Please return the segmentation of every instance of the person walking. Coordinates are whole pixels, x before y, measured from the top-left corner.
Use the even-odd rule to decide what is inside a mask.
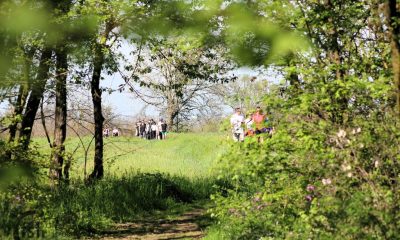
[[[253,120],[255,127],[255,134],[260,134],[266,132],[265,123],[265,117],[266,117],[262,112],[261,108],[258,106],[257,105],[256,112],[253,114],[252,119]]]
[[[142,120],[141,127],[141,136],[144,140],[146,137],[146,124],[145,120]]]
[[[157,125],[156,123],[152,118],[151,123],[151,139],[156,139],[157,131]]]
[[[244,121],[244,123],[246,128],[245,137],[247,136],[251,136],[254,135],[254,130],[253,126],[254,124],[253,119],[253,115],[251,112]]]
[[[140,136],[140,121],[137,121],[135,124],[135,136],[138,137]]]
[[[244,118],[239,107],[238,107],[236,108],[235,109],[235,113],[231,116],[230,120],[232,131],[233,140],[236,142],[240,141],[240,142],[244,141],[244,130],[243,128]]]
[[[119,132],[118,128],[115,127],[112,132],[113,137],[118,137],[120,135]]]
[[[159,138],[160,140],[165,139],[166,139],[167,127],[167,123],[162,119],[161,118],[158,124],[159,134]]]
[[[269,132],[267,131],[269,130],[265,127],[266,125],[266,115],[263,114],[261,108],[257,106],[256,111],[253,115],[253,120],[255,127],[255,134],[260,136],[257,138],[259,143],[263,143],[264,141],[264,137],[261,135],[258,134]]]
[[[146,139],[150,140],[151,138],[151,121],[149,120],[146,124],[145,132],[146,134]]]
[[[108,137],[109,137],[110,130],[107,126],[103,131],[103,136],[107,138]]]

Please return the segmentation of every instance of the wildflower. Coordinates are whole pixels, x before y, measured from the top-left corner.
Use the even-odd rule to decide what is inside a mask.
[[[267,206],[269,206],[265,203],[264,203],[260,205],[259,204],[256,208],[255,206],[255,210],[261,210],[265,208]]]
[[[352,169],[352,168],[349,164],[345,163],[341,166],[341,167],[343,171],[348,171]]]
[[[315,190],[315,186],[311,185],[307,185],[306,190],[309,192],[313,192]]]
[[[351,178],[353,175],[350,171],[348,174],[347,172],[347,177]]]
[[[373,162],[375,163],[374,164],[375,168],[378,168],[379,166],[379,161],[377,160]]]
[[[328,179],[322,179],[323,186],[324,185],[330,185],[332,183],[331,179],[327,178]]]
[[[227,211],[231,214],[233,214],[237,212],[238,211],[234,208],[231,208]]]
[[[313,196],[309,195],[305,196],[305,199],[309,202],[311,202],[313,200]]]
[[[341,129],[340,129],[338,133],[337,134],[338,137],[341,138],[345,138],[347,134],[346,131],[345,131]]]
[[[361,132],[361,128],[359,127],[357,128],[352,130],[352,134],[354,135]]]
[[[21,203],[22,199],[22,198],[18,195],[14,197],[14,203],[18,203],[17,204]]]

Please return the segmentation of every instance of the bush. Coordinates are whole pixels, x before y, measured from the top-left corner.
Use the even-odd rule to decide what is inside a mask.
[[[44,194],[40,186],[39,180],[41,174],[39,170],[42,166],[42,159],[35,149],[24,149],[22,145],[18,144],[10,144],[0,139],[0,210],[1,214],[0,219],[0,236],[11,236],[14,238],[21,238],[42,237],[43,231],[46,226],[40,224],[46,217],[44,211],[49,195]]]
[[[340,127],[318,118],[285,116],[291,121],[281,121],[274,136],[259,144],[256,140],[249,140],[242,144],[233,145],[231,151],[221,159],[220,168],[221,175],[230,177],[235,188],[226,195],[213,195],[216,206],[213,210],[213,214],[221,223],[219,227],[230,239],[348,239],[396,239],[400,229],[399,224],[400,215],[398,211],[400,194],[398,182],[400,169],[399,159],[400,155],[400,142],[399,125],[393,116],[371,115],[368,122],[363,119],[354,119],[350,125]]]

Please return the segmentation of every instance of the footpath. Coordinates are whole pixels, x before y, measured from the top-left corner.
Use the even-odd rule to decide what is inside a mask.
[[[114,225],[112,229],[102,232],[102,236],[100,239],[108,240],[115,239],[133,239],[154,240],[177,239],[200,239],[204,237],[205,231],[204,233],[205,228],[209,223],[209,217],[207,214],[205,209],[194,208],[170,220],[164,219],[144,219],[139,221],[127,223],[122,223]]]

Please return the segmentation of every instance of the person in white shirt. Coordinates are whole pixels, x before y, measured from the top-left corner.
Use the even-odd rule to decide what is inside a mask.
[[[244,118],[242,114],[240,108],[235,108],[235,112],[231,117],[230,121],[232,129],[233,137],[233,138],[235,142],[242,141],[240,142],[244,141],[244,130],[243,128]]]
[[[114,128],[112,132],[113,136],[114,137],[118,137],[119,135],[119,130],[116,128]]]
[[[252,136],[254,133],[253,124],[254,122],[252,118],[252,114],[249,114],[245,120],[244,119],[245,128],[246,126],[245,136]]]
[[[138,137],[140,136],[140,129],[141,121],[137,121],[135,125],[135,136]]]
[[[106,127],[103,131],[103,136],[105,137],[109,137],[109,132],[110,132],[109,128]]]
[[[156,139],[157,132],[158,128],[156,123],[152,118],[151,123],[151,139]]]

